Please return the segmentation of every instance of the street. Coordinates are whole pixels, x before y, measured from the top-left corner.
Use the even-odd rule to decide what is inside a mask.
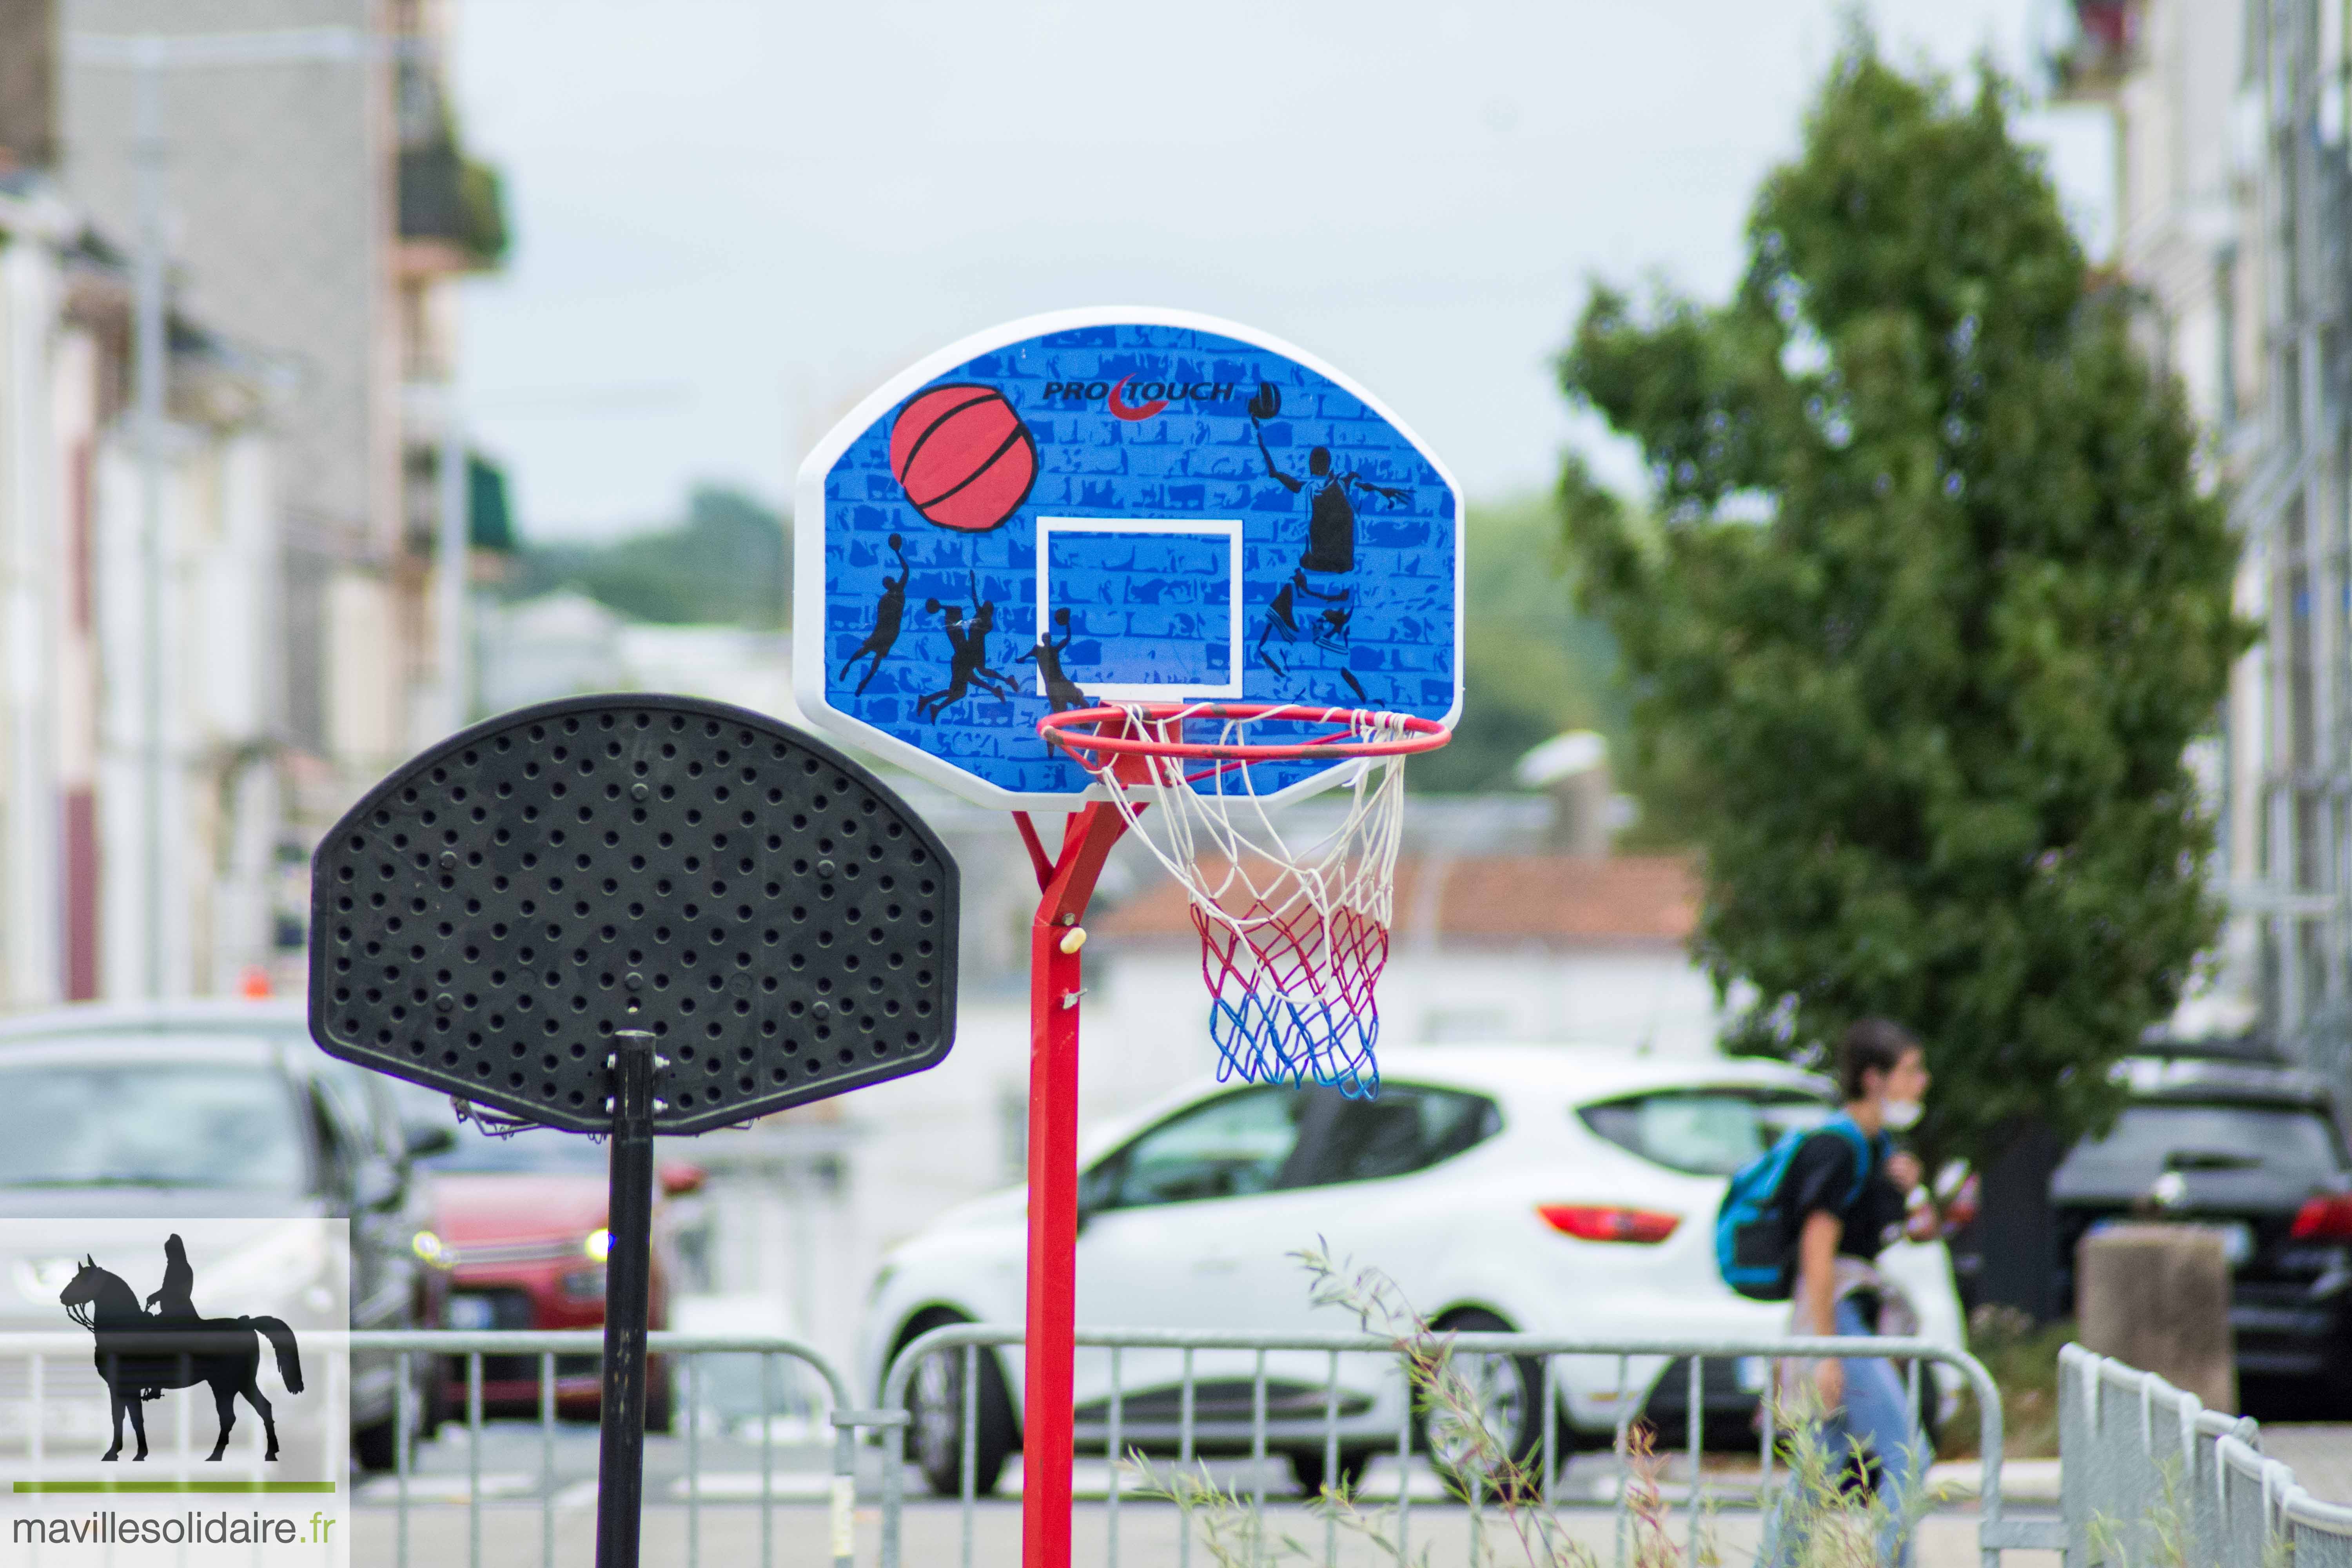
[[[737,1507],[708,1509],[700,1522],[699,1556],[689,1554],[687,1510],[677,1508],[647,1508],[643,1538],[643,1560],[650,1568],[699,1562],[765,1568],[830,1568],[825,1514],[816,1504],[778,1508],[765,1557],[756,1510]],[[961,1534],[960,1512],[949,1504],[923,1504],[905,1510],[901,1562],[912,1568],[939,1568],[960,1562]],[[1177,1510],[1160,1505],[1120,1510],[1119,1561],[1140,1564],[1179,1563]],[[525,1565],[537,1560],[539,1522],[535,1511],[504,1505],[483,1510],[481,1562]],[[1013,1568],[1021,1562],[1019,1506],[1000,1500],[974,1510],[971,1562],[975,1568]],[[1978,1560],[1972,1516],[1951,1514],[1930,1519],[1921,1533],[1916,1568],[1973,1568]],[[454,1510],[419,1515],[412,1529],[410,1563],[453,1563],[467,1548],[467,1518]],[[1414,1516],[1414,1550],[1428,1545],[1433,1562],[1462,1562],[1467,1547],[1468,1520],[1463,1510],[1451,1508]],[[391,1517],[363,1510],[354,1542],[352,1568],[389,1568],[399,1562]],[[1071,1537],[1075,1562],[1109,1563],[1106,1510],[1099,1504],[1080,1504]],[[593,1548],[593,1511],[583,1508],[558,1512],[552,1560],[583,1563]],[[1563,1515],[1567,1536],[1594,1552],[1597,1563],[1612,1561],[1613,1518],[1602,1510],[1580,1510]],[[1321,1562],[1322,1525],[1299,1508],[1269,1507],[1270,1529],[1308,1549],[1307,1562]],[[1715,1537],[1727,1564],[1751,1562],[1758,1526],[1750,1514],[1721,1520]],[[1365,1541],[1341,1538],[1337,1561],[1344,1568],[1366,1568],[1393,1560]],[[857,1519],[856,1561],[863,1566],[878,1561],[878,1514],[862,1507]],[[2017,1552],[2003,1558],[2013,1568],[2053,1568],[2062,1560],[2057,1552]],[[1206,1568],[1216,1561],[1196,1538],[1192,1560]],[[1677,1545],[1685,1539],[1679,1521],[1672,1534]]]

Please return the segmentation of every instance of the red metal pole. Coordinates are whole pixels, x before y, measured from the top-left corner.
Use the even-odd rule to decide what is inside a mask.
[[[1065,946],[1082,918],[1108,851],[1126,828],[1123,817],[1108,805],[1092,803],[1069,816],[1057,859],[1046,877],[1032,932],[1032,1045],[1028,1159],[1028,1252],[1023,1486],[1024,1568],[1070,1568],[1075,1278],[1077,1200],[1076,1145],[1079,1015],[1083,963],[1076,945]]]

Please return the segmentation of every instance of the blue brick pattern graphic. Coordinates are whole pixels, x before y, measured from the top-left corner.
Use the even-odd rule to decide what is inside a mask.
[[[1276,352],[1196,329],[1121,323],[1045,335],[981,354],[934,379],[996,386],[1030,428],[1041,467],[1026,502],[1003,526],[977,535],[934,526],[916,513],[888,468],[891,409],[855,439],[824,476],[824,636],[828,704],[1013,793],[1075,792],[1085,776],[1034,732],[1046,709],[1034,665],[1018,661],[1038,637],[1036,519],[1242,519],[1244,700],[1374,707],[1442,719],[1454,700],[1454,583],[1460,500],[1405,436],[1344,388]],[[1162,668],[1177,679],[1226,681],[1224,625],[1205,579],[1227,574],[1221,539],[1112,536],[1128,564],[1098,552],[1093,583],[1076,560],[1065,578],[1058,523],[1052,580],[1119,603],[1073,604],[1075,623],[1064,670],[1084,689],[1090,671]],[[1355,569],[1315,586],[1347,589],[1355,603],[1344,649],[1302,637],[1276,647],[1286,677],[1255,657],[1267,615],[1307,550],[1309,501],[1267,476],[1246,406],[1263,382],[1278,388],[1282,409],[1262,427],[1276,463],[1303,479],[1312,447],[1328,447],[1332,469],[1410,493],[1397,501],[1357,489]],[[977,603],[993,605],[985,665],[1012,685],[1004,696],[978,682],[932,721],[917,710],[921,699],[949,687],[948,605],[971,624]],[[872,630],[885,579],[899,571],[889,535],[898,533],[910,574],[899,637],[862,695],[863,661],[843,679],[840,668]],[[1229,395],[1173,398],[1151,418],[1121,420],[1092,389],[1124,379],[1129,406],[1151,383]],[[1305,775],[1299,767],[1260,767],[1255,785],[1269,792]],[[1165,561],[1161,605],[1150,605],[1151,562]],[[1323,604],[1295,597],[1302,627]],[[1357,698],[1339,673],[1343,665],[1365,692]],[[1146,679],[1152,676],[1094,674],[1096,679]],[[1115,609],[1119,625],[1095,624]]]
[[[1063,672],[1084,689],[1097,682],[1154,685],[1176,689],[1224,686],[1231,680],[1233,541],[1223,533],[1093,532],[1065,527],[1048,532],[1046,624],[1057,610],[1068,609],[1070,643],[1059,657]]]

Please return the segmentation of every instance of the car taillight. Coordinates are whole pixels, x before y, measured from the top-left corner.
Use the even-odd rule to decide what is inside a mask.
[[[1681,1216],[1672,1213],[1607,1205],[1540,1205],[1536,1212],[1552,1227],[1567,1235],[1588,1241],[1654,1244],[1666,1240],[1678,1226]]]
[[[2291,1229],[2291,1238],[2296,1240],[2352,1240],[2352,1194],[2316,1194],[2306,1200],[2297,1214]]]

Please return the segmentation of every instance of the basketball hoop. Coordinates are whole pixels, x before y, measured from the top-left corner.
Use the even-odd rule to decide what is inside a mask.
[[[1127,825],[1188,891],[1192,919],[1200,935],[1221,1078],[1329,1085],[1354,1098],[1378,1094],[1376,984],[1385,962],[1402,813],[1404,757],[1444,745],[1451,733],[1439,722],[1405,714],[1306,705],[1202,701],[1121,704],[1048,714],[1037,728],[1095,776]],[[1339,773],[1349,805],[1337,826],[1297,848],[1276,828],[1251,773],[1255,765],[1335,759],[1351,763]],[[1148,829],[1146,809],[1160,808]]]

